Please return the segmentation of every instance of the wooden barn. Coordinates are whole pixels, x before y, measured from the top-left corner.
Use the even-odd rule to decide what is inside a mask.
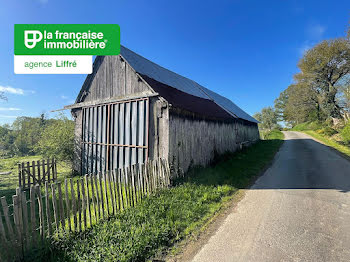
[[[166,158],[173,167],[174,175],[187,171],[190,166],[197,165],[207,165],[213,159],[214,155],[238,149],[244,144],[248,144],[259,139],[257,121],[241,109],[231,101],[187,78],[177,74],[158,65],[122,46],[120,55],[112,56],[96,57],[93,68],[93,73],[88,75],[74,104],[64,108],[71,109],[76,123],[75,133],[77,146],[77,159],[75,169],[83,174],[88,173],[109,170],[141,162],[159,157]]]

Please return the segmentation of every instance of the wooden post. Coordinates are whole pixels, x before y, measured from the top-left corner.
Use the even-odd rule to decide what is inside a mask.
[[[115,214],[117,213],[118,207],[120,210],[120,204],[119,191],[117,178],[115,170],[113,170],[112,172],[111,170],[112,181],[113,179],[114,193],[115,209]]]
[[[100,209],[99,193],[97,179],[98,179],[96,174],[95,173],[94,178],[96,193],[97,208],[98,214],[98,219],[100,219],[101,218]],[[96,223],[97,221],[97,214],[96,216]]]
[[[99,172],[99,176],[100,192],[101,198],[102,210],[103,218],[105,218],[104,202],[103,190],[102,181],[103,177],[102,179],[102,174],[103,173]]]
[[[94,214],[96,222],[97,222],[98,217],[97,216],[96,201],[96,199],[94,187],[94,176],[92,173],[90,176],[91,189],[92,197],[93,206]]]
[[[13,210],[14,222],[16,230],[17,236],[16,238],[21,249],[21,254],[23,254],[23,246],[21,229],[20,212],[19,207],[20,205],[19,200],[19,196],[15,195],[12,196],[13,202]]]
[[[74,226],[74,230],[77,231],[77,222],[76,211],[77,213],[76,206],[75,193],[73,180],[71,178],[70,180],[71,191],[72,205],[73,220]]]
[[[80,178],[81,185],[82,197],[82,206],[83,216],[84,226],[84,230],[86,230],[87,226],[86,209],[86,197],[84,183],[84,179],[82,178]]]
[[[21,171],[22,175],[22,188],[25,188],[26,185],[25,176],[26,171],[25,170],[24,164],[22,161],[21,165],[21,169],[22,173]]]
[[[107,178],[108,172],[107,170],[103,176],[104,180],[104,190],[106,202],[107,213],[108,217],[110,215],[109,204],[108,189],[107,182]]]
[[[81,219],[81,204],[80,197],[81,199],[80,192],[79,186],[80,188],[79,178],[77,181],[77,207],[78,215],[77,213],[78,219],[78,220],[79,231],[83,231],[82,230],[81,224],[82,226]]]
[[[108,178],[109,190],[110,194],[109,194],[111,199],[112,209],[112,214],[115,214],[115,208],[114,204],[115,204],[113,191],[112,188],[112,180],[111,175],[112,177],[112,172],[110,170],[106,171],[108,173],[106,173],[108,177],[106,178]]]
[[[48,175],[48,180],[50,183],[50,180],[54,181],[54,179],[51,179],[51,175],[50,172],[51,174],[50,170],[51,172],[50,164],[50,159],[47,159],[46,167],[47,177]]]
[[[41,176],[41,169],[40,171],[41,164],[40,166],[40,161],[38,160],[36,165],[37,169],[38,176],[39,180]],[[45,177],[43,172],[42,182],[43,181],[45,181]]]
[[[121,168],[116,171],[119,172],[115,175],[117,175],[117,178],[119,190],[118,189],[119,195],[119,210],[124,210],[124,200],[123,193],[122,188],[123,190],[122,181],[122,170]]]
[[[18,173],[19,187],[22,187],[22,173],[21,164],[18,164]]]
[[[65,230],[65,226],[64,209],[62,193],[62,189],[61,184],[60,182],[57,182],[59,198],[59,215],[61,223],[62,229],[63,230]]]
[[[7,241],[5,230],[2,219],[2,214],[0,211],[0,244],[1,242],[5,244],[5,248],[7,248],[7,244],[8,240]],[[0,258],[1,260],[1,255]]]
[[[40,187],[41,186],[37,185],[35,187],[38,198],[39,217],[39,221],[40,229],[41,240],[43,240],[45,233],[45,229],[44,212],[44,208],[42,198]]]
[[[32,169],[33,181],[33,185],[37,184],[36,183],[36,181],[41,184],[40,177],[36,178],[35,162],[36,161],[32,161],[32,166],[31,164]]]
[[[21,194],[22,213],[23,221],[23,240],[24,248],[27,249],[29,244],[29,241],[28,236],[29,238],[28,229],[28,213],[26,195],[26,191],[22,191]]]
[[[88,175],[85,175],[86,192],[87,198],[87,206],[89,210],[89,214],[90,228],[92,224],[91,206],[90,201],[89,183],[89,179]]]
[[[70,206],[70,204],[68,190],[68,182],[66,178],[65,180],[65,198],[66,202],[65,200],[66,206],[66,217],[68,221],[69,232],[70,231],[72,231],[71,224]]]
[[[48,181],[45,181],[45,195],[46,211],[47,227],[48,231],[48,235],[50,238],[52,234],[52,230],[51,213],[50,209],[49,192]]]
[[[41,164],[39,160],[38,161],[38,169],[39,171],[41,166],[42,168],[43,180],[46,181],[48,181],[50,184],[50,180],[46,178],[45,178],[47,174],[46,175],[45,168],[45,160],[42,160]]]
[[[7,227],[7,231],[9,234],[9,235],[11,242],[14,242],[15,240],[14,229],[13,231],[12,225],[10,221],[9,215],[9,211],[7,203],[5,196],[1,197],[1,202],[5,219],[6,227]]]
[[[56,183],[52,183],[51,185],[52,193],[52,199],[54,215],[55,221],[56,230],[58,233],[59,225],[59,218],[57,205],[56,198],[56,193],[55,191]]]

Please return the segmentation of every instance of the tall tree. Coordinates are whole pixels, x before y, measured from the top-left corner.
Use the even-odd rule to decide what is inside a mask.
[[[275,111],[272,107],[266,107],[262,109],[261,112],[254,114],[253,117],[259,121],[259,126],[261,129],[271,131],[272,129],[279,128],[278,121],[278,116]]]
[[[348,74],[350,73],[350,48],[348,40],[344,38],[340,38],[336,39],[323,41],[308,51],[298,63],[301,73],[296,76],[296,80],[311,88],[319,96],[319,100],[321,103],[322,109],[328,117],[335,119],[341,117],[341,110],[337,102],[336,98],[340,85],[341,80]]]

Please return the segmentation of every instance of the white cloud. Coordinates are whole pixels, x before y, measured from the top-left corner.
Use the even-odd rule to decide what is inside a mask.
[[[3,107],[0,107],[0,111],[18,111],[23,110],[19,108],[5,107],[7,108]]]
[[[311,24],[306,27],[306,33],[308,37],[309,38],[314,39],[318,39],[322,37],[326,30],[326,27],[319,24]]]
[[[11,94],[24,95],[24,90],[19,88],[14,88],[9,86],[5,87],[7,86],[0,86],[0,92],[9,93]]]
[[[64,95],[61,95],[61,99],[66,100],[68,99],[68,97]]]

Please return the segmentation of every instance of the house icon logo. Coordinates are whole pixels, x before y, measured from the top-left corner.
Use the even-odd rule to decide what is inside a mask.
[[[37,30],[25,30],[24,33],[24,43],[27,48],[32,49],[36,46],[37,42],[39,42],[42,40],[43,36],[41,32]]]

